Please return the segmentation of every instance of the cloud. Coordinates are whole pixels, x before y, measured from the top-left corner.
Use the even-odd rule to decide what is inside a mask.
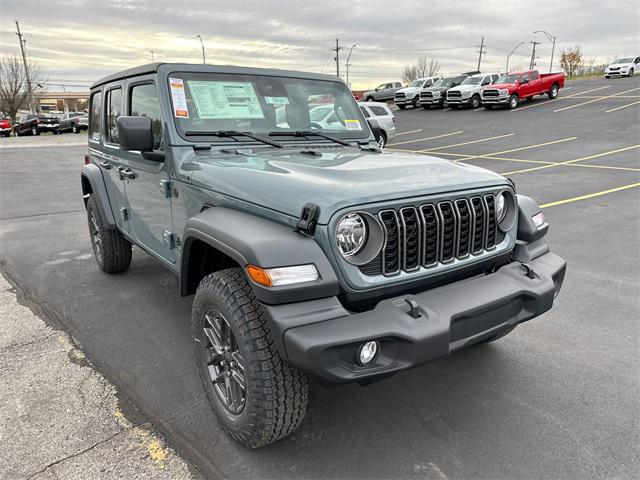
[[[551,45],[544,36],[532,31],[545,29],[558,37],[557,53],[564,47],[580,43],[586,55],[604,61],[619,54],[630,53],[629,49],[638,43],[639,5],[632,1],[607,2],[566,0],[560,1],[424,1],[400,0],[395,2],[367,0],[309,2],[261,0],[131,1],[14,1],[0,0],[0,55],[18,51],[13,18],[20,19],[29,55],[53,81],[83,83],[124,68],[151,61],[152,53],[156,60],[200,63],[201,55],[198,33],[204,38],[208,63],[247,65],[330,72],[335,71],[332,49],[337,36],[345,47],[357,44],[351,59],[351,77],[355,87],[365,87],[387,80],[398,80],[403,65],[411,63],[421,54],[436,58],[446,73],[474,69],[477,61],[477,46],[484,35],[487,48],[482,70],[501,70],[507,54],[518,42],[534,40],[543,42],[538,48],[538,66],[548,65]],[[528,65],[530,47],[526,44],[512,57],[511,65],[518,66]]]

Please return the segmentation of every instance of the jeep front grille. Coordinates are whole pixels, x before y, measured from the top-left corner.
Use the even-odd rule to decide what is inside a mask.
[[[360,270],[366,275],[380,275],[391,276],[401,271],[409,272],[452,262],[456,259],[461,260],[493,249],[504,240],[506,234],[498,229],[495,214],[495,198],[493,194],[487,194],[437,203],[406,207],[398,209],[384,209],[377,213],[384,230],[386,239],[385,246],[378,256],[367,264],[360,266]]]

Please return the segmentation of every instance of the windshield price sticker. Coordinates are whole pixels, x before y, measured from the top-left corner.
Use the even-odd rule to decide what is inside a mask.
[[[276,106],[281,106],[288,105],[289,101],[288,97],[277,97],[265,96],[264,99],[267,104],[270,104]]]
[[[362,128],[361,124],[359,120],[355,120],[347,119],[343,121],[347,130],[362,130]]]
[[[264,119],[264,115],[252,83],[248,82],[199,81],[187,81],[200,119]]]
[[[174,116],[180,118],[189,118],[188,108],[186,98],[184,87],[184,83],[182,79],[173,78],[169,78],[170,88],[172,98],[173,102],[174,112]]]

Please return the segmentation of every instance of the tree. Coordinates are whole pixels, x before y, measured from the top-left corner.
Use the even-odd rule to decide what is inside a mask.
[[[6,113],[15,123],[17,114],[20,109],[28,108],[28,91],[26,77],[23,62],[15,55],[11,55],[0,58],[0,111]],[[39,69],[35,63],[29,63],[29,71],[33,97],[45,92],[45,82]]]
[[[402,75],[402,82],[409,83],[418,78],[437,76],[440,70],[440,65],[438,61],[434,59],[431,59],[425,56],[421,56],[414,65],[408,65],[403,68]]]
[[[578,71],[583,59],[583,54],[579,43],[572,48],[562,50],[560,62],[561,66],[569,76],[575,75]]]

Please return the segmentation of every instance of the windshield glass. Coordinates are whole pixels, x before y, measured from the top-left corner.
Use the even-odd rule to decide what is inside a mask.
[[[191,73],[174,73],[169,76],[169,87],[171,94],[173,116],[181,136],[188,132],[190,141],[203,141],[198,137],[201,131],[203,138],[209,137],[212,141],[225,142],[233,140],[205,134],[212,132],[230,130],[264,135],[273,132],[291,132],[309,130],[328,133],[339,138],[368,138],[369,131],[360,111],[351,94],[344,84],[336,81],[239,74]]]
[[[468,77],[463,81],[462,81],[461,85],[479,85],[481,81],[481,77]]]
[[[413,80],[409,85],[409,87],[419,87],[423,84],[424,80]]]
[[[613,63],[616,64],[631,63],[633,62],[633,58],[621,58],[623,59],[618,59]]]
[[[513,84],[517,82],[520,76],[521,75],[501,75],[497,81],[496,83],[506,83]]]

